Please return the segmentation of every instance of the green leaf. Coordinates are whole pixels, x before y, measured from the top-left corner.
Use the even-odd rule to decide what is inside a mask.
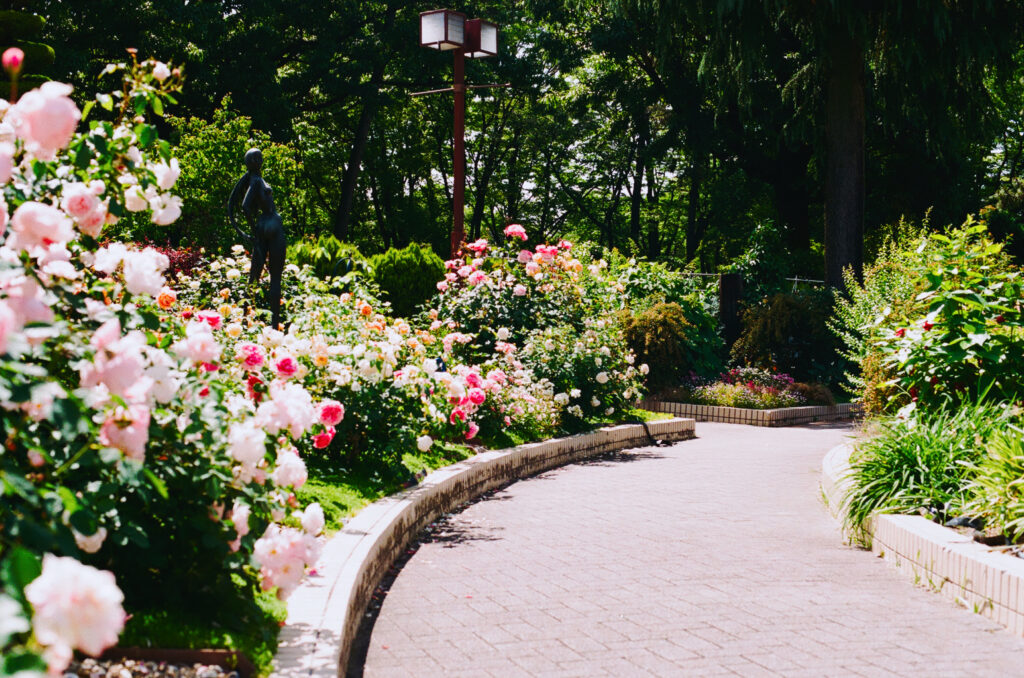
[[[15,547],[9,554],[0,568],[0,580],[9,594],[13,593],[18,599],[23,600],[23,592],[25,587],[39,576],[42,570],[41,558],[23,547]]]
[[[164,112],[163,103],[159,96],[153,96],[151,102],[153,110],[156,115],[163,116]]]
[[[112,95],[107,94],[98,94],[95,99],[100,103],[101,107],[108,111],[112,111],[114,103]]]
[[[165,500],[169,498],[169,496],[166,485],[150,468],[144,468],[145,475],[159,495]]]
[[[86,121],[91,111],[95,104],[95,101],[90,101],[85,104],[82,110],[81,119],[82,121]]]

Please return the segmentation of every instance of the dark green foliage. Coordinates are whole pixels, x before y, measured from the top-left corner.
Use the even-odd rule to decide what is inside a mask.
[[[999,189],[993,198],[991,209],[983,209],[982,214],[994,239],[1004,244],[1004,251],[1012,257],[1017,265],[1024,265],[1024,179],[1016,178]]]
[[[825,325],[832,312],[831,295],[820,292],[797,293],[777,293],[758,305],[749,307],[742,312],[742,333],[732,348],[732,359],[738,363],[775,369],[789,374],[799,381],[819,381],[835,384],[842,376],[841,359],[837,352],[837,341]]]
[[[18,92],[22,93],[38,86],[49,79],[48,75],[55,59],[55,50],[50,46],[39,41],[47,21],[43,17],[33,13],[11,10],[1,10],[0,15],[0,51],[13,47],[19,47],[24,53],[24,60],[18,80]],[[10,83],[7,72],[0,70],[0,98],[9,98]]]
[[[650,371],[647,378],[650,389],[658,389],[676,385],[683,379],[692,375],[704,377],[716,374],[721,370],[723,344],[717,333],[715,319],[706,314],[700,304],[684,299],[681,303],[659,303],[647,310],[634,315],[624,311],[622,321],[626,341],[635,354],[638,362],[648,364]]]
[[[396,315],[400,317],[408,317],[414,314],[419,307],[437,292],[436,283],[444,277],[444,262],[429,246],[417,243],[412,243],[404,249],[390,249],[381,254],[371,257],[370,262],[375,280],[385,294]]]
[[[370,265],[355,245],[340,242],[332,235],[323,235],[315,240],[303,240],[290,245],[287,252],[288,260],[300,266],[305,265],[312,267],[318,277],[324,278],[342,276],[354,271],[366,272]]]
[[[786,277],[790,275],[791,256],[786,246],[781,229],[773,222],[767,221],[758,225],[750,236],[746,251],[732,264],[731,271],[741,275],[744,283],[743,297],[751,303],[758,303],[763,299],[783,291],[787,285]]]

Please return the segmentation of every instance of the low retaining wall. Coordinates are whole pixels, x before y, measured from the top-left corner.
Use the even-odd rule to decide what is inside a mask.
[[[757,426],[776,427],[796,425],[818,421],[826,421],[852,418],[860,415],[861,409],[859,404],[847,403],[830,406],[806,406],[763,410],[755,409],[690,404],[646,399],[639,406],[645,409],[673,414],[680,417],[692,418],[699,422],[710,422],[744,424]]]
[[[318,575],[308,577],[289,599],[289,617],[281,631],[279,648],[274,663],[274,676],[331,678],[345,674],[352,642],[374,589],[400,553],[426,525],[465,502],[509,482],[597,454],[646,445],[650,441],[642,425],[632,424],[599,429],[595,432],[520,446],[512,449],[486,452],[429,474],[419,486],[382,499],[364,508],[326,545],[317,567]],[[648,423],[650,434],[659,439],[680,440],[694,437],[693,419],[674,419]]]
[[[927,586],[966,608],[1002,624],[1015,634],[1024,636],[1024,559],[998,552],[968,537],[920,516],[880,514],[873,517],[868,528],[872,552],[893,564],[903,573],[914,578],[915,583]],[[822,463],[822,492],[827,505],[837,518],[849,467],[851,445],[842,445],[830,451]]]

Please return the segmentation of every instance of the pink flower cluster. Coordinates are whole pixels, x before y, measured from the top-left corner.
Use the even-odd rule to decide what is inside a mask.
[[[33,609],[32,621],[35,638],[45,647],[44,654],[52,674],[59,675],[71,660],[73,650],[80,650],[94,656],[116,643],[127,617],[122,606],[123,594],[117,586],[113,574],[85,565],[73,558],[45,554],[41,574],[25,587],[25,595]]]
[[[527,240],[527,235],[525,230],[520,224],[509,224],[504,230],[504,235],[508,238],[518,238],[523,241]]]
[[[286,599],[300,583],[308,567],[313,566],[318,558],[322,549],[321,541],[316,535],[322,530],[324,523],[322,508],[317,504],[311,504],[300,517],[300,522],[303,526],[303,530],[271,524],[256,542],[254,548],[254,559],[260,569],[261,583],[264,590],[277,589],[277,594],[280,599]]]

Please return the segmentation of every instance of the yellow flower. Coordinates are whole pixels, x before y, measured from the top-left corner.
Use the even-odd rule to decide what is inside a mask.
[[[315,355],[313,361],[315,366],[320,367],[326,367],[329,362],[329,356],[325,353],[319,353]]]
[[[222,304],[218,309],[219,313],[224,317],[230,316],[233,310],[233,305],[229,304]]]
[[[243,329],[241,324],[237,323],[231,323],[225,328],[225,332],[232,338],[237,338],[242,335]]]

